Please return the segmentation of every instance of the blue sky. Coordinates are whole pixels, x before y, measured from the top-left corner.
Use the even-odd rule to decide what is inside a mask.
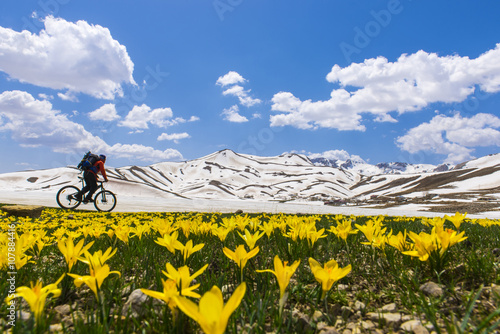
[[[91,1],[59,0],[18,1],[0,1],[0,150],[0,172],[7,172],[75,165],[86,150],[107,154],[109,166],[146,165],[157,162],[191,160],[227,148],[239,153],[268,156],[291,152],[342,159],[359,157],[370,163],[397,161],[412,163],[455,163],[497,152],[500,145],[500,38],[499,1],[492,1],[365,0],[267,1],[231,0]]]

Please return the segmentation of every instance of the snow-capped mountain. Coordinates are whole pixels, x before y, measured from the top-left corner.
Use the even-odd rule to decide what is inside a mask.
[[[182,162],[163,162],[143,167],[131,166],[116,168],[106,168],[110,181],[107,188],[117,193],[141,197],[192,198],[217,199],[251,199],[269,201],[349,199],[369,198],[373,195],[395,197],[401,196],[414,197],[431,193],[441,196],[463,194],[478,198],[486,195],[500,197],[500,154],[487,156],[460,164],[451,169],[439,172],[421,165],[387,164],[374,166],[358,161],[346,161],[336,166],[321,165],[302,154],[289,153],[272,157],[263,157],[236,153],[230,150],[222,150],[198,159]],[[55,192],[66,184],[78,184],[79,170],[74,167],[62,167],[60,168],[0,174],[0,189],[12,191],[40,191]],[[389,171],[385,173],[375,173],[376,170]],[[404,171],[400,173],[392,172],[397,170]],[[365,172],[372,168],[370,173]]]
[[[379,163],[375,165],[370,164],[359,158],[353,158],[345,160],[334,159],[330,159],[322,157],[316,157],[309,160],[314,164],[320,166],[327,166],[349,170],[354,171],[362,175],[368,176],[382,174],[404,174],[425,173],[437,171],[443,171],[443,166],[447,167],[446,171],[454,166],[446,165],[436,166],[429,164],[413,164],[402,162]]]

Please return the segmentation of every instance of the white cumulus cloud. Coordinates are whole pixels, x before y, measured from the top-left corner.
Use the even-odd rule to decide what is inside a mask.
[[[188,122],[194,122],[200,119],[196,116],[192,116],[187,120],[181,117],[173,118],[173,113],[171,108],[159,108],[153,109],[145,104],[138,106],[134,106],[132,109],[122,121],[118,123],[118,126],[126,127],[134,129],[148,129],[150,123],[158,127],[163,128]]]
[[[272,99],[272,110],[278,112],[270,117],[271,126],[281,126],[288,125],[303,129],[330,128],[341,130],[366,130],[362,122],[362,114],[373,114],[377,122],[396,122],[395,118],[388,113],[394,112],[401,113],[420,110],[432,103],[439,102],[451,103],[464,101],[478,87],[485,92],[494,93],[500,91],[500,43],[494,48],[474,59],[457,55],[445,56],[419,51],[411,55],[403,54],[393,63],[382,57],[368,59],[361,63],[354,63],[345,68],[335,65],[326,77],[327,81],[339,85],[339,88],[333,90],[328,100],[321,101],[301,100],[289,92],[277,92]]]
[[[457,114],[452,117],[448,117],[443,115],[437,115],[429,121],[409,130],[405,135],[398,137],[396,141],[399,147],[403,150],[413,153],[420,151],[427,151],[439,154],[447,155],[445,163],[457,163],[474,158],[472,154],[475,147],[482,146],[500,146],[500,131],[496,130],[500,127],[500,118],[491,114],[480,113],[468,118]]]
[[[159,141],[165,140],[174,141],[174,143],[178,144],[180,139],[190,138],[190,136],[188,133],[184,132],[182,133],[173,133],[171,134],[163,133],[156,139]]]
[[[221,114],[222,115],[224,120],[226,120],[230,122],[239,123],[248,122],[248,120],[246,117],[239,114],[239,107],[236,105],[234,105],[226,110],[225,108]]]
[[[124,120],[117,125],[125,127],[143,129],[148,129],[148,124],[150,123],[155,125],[159,127],[165,127],[168,123],[168,119],[172,118],[173,114],[172,110],[169,108],[162,108],[152,109],[144,104],[140,106],[134,106],[132,110],[128,113]]]
[[[89,113],[89,118],[94,121],[109,121],[107,122],[114,121],[121,118],[120,117],[117,113],[115,104],[110,103],[104,105],[97,109]]]
[[[239,85],[248,81],[235,71],[231,71],[223,76],[219,77],[215,84],[219,85],[226,88],[223,92],[223,96],[233,96],[237,97],[240,105],[247,107],[251,107],[262,102],[260,99],[251,97],[250,94],[251,89],[245,90],[243,86]],[[247,122],[248,120],[246,117],[239,114],[239,109],[236,104],[228,109],[224,109],[221,115],[223,115],[225,120],[232,122]]]
[[[262,103],[260,99],[250,97],[249,92],[250,94],[250,90],[244,90],[243,86],[235,85],[223,91],[223,95],[230,95],[238,97],[240,104],[241,104],[246,107],[250,107],[256,104]]]
[[[99,152],[120,158],[128,158],[136,160],[151,161],[182,159],[181,153],[175,149],[157,150],[151,147],[137,144],[131,145],[118,143],[111,146],[102,139],[86,130],[82,125],[72,121],[64,114],[57,110],[54,110],[52,104],[46,100],[37,100],[31,94],[21,91],[6,91],[0,94],[0,132],[9,132],[13,140],[25,147],[38,147],[42,146],[51,148],[54,152],[63,153],[80,153],[89,150]]]
[[[238,73],[234,71],[229,71],[228,73],[223,76],[219,77],[217,81],[216,80],[216,84],[222,86],[222,87],[239,83],[244,83],[246,80]]]
[[[37,35],[26,30],[18,32],[8,28],[0,27],[0,70],[6,73],[13,79],[39,86],[51,88],[57,90],[67,90],[66,94],[61,92],[59,97],[74,100],[74,94],[82,93],[103,99],[112,99],[117,95],[123,95],[121,84],[126,83],[136,85],[132,75],[134,66],[125,47],[115,40],[108,29],[99,25],[93,25],[82,20],[75,23],[51,16],[47,16],[44,20],[44,28]]]

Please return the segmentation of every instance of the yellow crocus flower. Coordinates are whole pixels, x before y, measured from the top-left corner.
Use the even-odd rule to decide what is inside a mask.
[[[446,215],[445,216],[444,218],[452,222],[452,223],[458,231],[458,228],[459,230],[461,224],[465,218],[467,214],[467,212],[466,211],[463,215],[458,212],[456,212],[454,216],[450,216]]]
[[[109,265],[105,264],[106,265],[96,265],[90,269],[90,275],[84,275],[84,276],[68,273],[68,275],[74,278],[74,283],[76,287],[80,287],[84,283],[93,291],[99,301],[99,296],[98,292],[104,280],[111,274],[116,274],[121,276],[120,272],[116,271],[110,271]]]
[[[317,261],[313,258],[309,258],[309,264],[312,272],[316,279],[322,286],[322,299],[325,298],[327,292],[332,288],[333,284],[339,280],[344,277],[350,272],[352,268],[350,264],[344,268],[340,268],[337,262],[333,259],[329,261],[323,266]]]
[[[26,233],[22,234],[21,236],[17,237],[17,231],[16,233],[16,244],[14,252],[15,256],[15,266],[18,271],[21,268],[29,262],[34,263],[33,261],[28,261],[33,257],[29,255],[24,254],[29,249],[29,245],[26,245],[29,243],[28,236]]]
[[[192,222],[191,221],[186,219],[187,220],[183,220],[177,221],[177,225],[182,231],[186,238],[189,238],[192,226]]]
[[[211,227],[211,232],[213,235],[218,237],[222,242],[224,242],[228,234],[231,230],[225,227],[221,226],[215,226],[215,225]]]
[[[308,241],[311,245],[312,247],[315,243],[315,242],[321,238],[324,238],[328,235],[324,234],[325,229],[323,228],[318,231],[317,231],[315,227],[314,229],[312,229],[307,233],[307,237]]]
[[[91,254],[87,251],[84,252],[84,256],[83,258],[79,258],[77,259],[87,264],[92,267],[99,265],[102,265],[116,253],[117,249],[112,250],[112,247],[109,247],[103,254],[101,250],[99,250]]]
[[[435,227],[442,228],[446,219],[444,218],[438,217],[428,218],[424,217],[423,219],[422,217],[422,224],[429,226]]]
[[[246,251],[244,245],[239,245],[234,252],[228,248],[224,247],[223,251],[226,256],[230,259],[234,261],[238,266],[239,267],[243,269],[245,267],[248,260],[256,255],[259,251],[259,247],[254,248],[249,252]]]
[[[407,232],[405,229],[404,232],[399,231],[397,235],[392,235],[392,232],[389,237],[388,235],[387,243],[391,246],[397,249],[401,252],[412,250],[412,244],[407,241]]]
[[[175,249],[179,249],[183,246],[181,242],[177,240],[178,237],[178,233],[179,232],[175,231],[171,233],[173,234],[164,234],[162,237],[155,240],[156,243],[167,248],[172,254],[175,254]]]
[[[247,229],[244,230],[244,235],[242,235],[238,230],[238,233],[243,239],[246,243],[250,250],[254,248],[256,243],[264,234],[264,232],[259,233],[259,232],[252,233]]]
[[[44,287],[42,285],[42,281],[37,281],[33,286],[33,282],[29,282],[31,287],[23,286],[16,288],[16,293],[8,296],[5,300],[6,303],[10,303],[13,298],[22,297],[28,304],[35,317],[35,321],[38,322],[45,306],[46,299],[50,294],[54,297],[58,297],[61,293],[61,290],[56,286],[63,280],[64,274],[54,283],[50,284]]]
[[[409,234],[410,239],[414,242],[413,250],[407,251],[401,253],[409,256],[418,257],[420,261],[427,261],[431,253],[437,249],[437,243],[433,240],[432,236],[427,233],[423,232],[419,234],[413,233],[415,232],[410,231]]]
[[[348,219],[339,220],[336,227],[332,226],[330,227],[329,231],[336,235],[338,237],[346,241],[347,237],[352,234],[357,234],[358,230],[357,229],[353,229],[352,226],[351,221]]]
[[[57,244],[60,251],[63,255],[68,265],[68,271],[71,271],[73,265],[77,263],[79,257],[85,252],[93,245],[94,241],[93,241],[88,244],[84,246],[84,239],[81,239],[78,244],[74,245],[74,240],[72,237],[68,237],[66,240],[58,242]]]
[[[104,253],[100,250],[91,255],[88,251],[84,251],[84,258],[79,258],[79,260],[89,265],[90,275],[84,275],[84,276],[68,273],[68,275],[74,278],[74,282],[75,286],[80,287],[84,283],[93,291],[99,301],[99,296],[98,291],[102,284],[105,278],[106,278],[111,274],[116,274],[121,276],[120,272],[116,271],[110,271],[109,265],[103,264],[116,253],[116,248],[113,252],[110,246]]]
[[[193,291],[201,285],[197,284],[191,287],[190,286],[191,282],[205,271],[208,266],[208,263],[199,270],[192,275],[190,273],[190,269],[188,266],[184,266],[177,269],[167,262],[166,267],[167,271],[161,271],[167,278],[174,280],[177,286],[181,291],[182,295],[197,298],[201,296]]]
[[[440,247],[441,249],[441,254],[445,251],[450,247],[458,243],[467,239],[468,238],[464,236],[465,232],[464,230],[460,233],[451,229],[436,229],[436,235],[439,240]]]
[[[83,233],[85,239],[92,231],[93,229],[93,226],[89,224],[82,226],[79,229],[80,232]]]
[[[193,246],[193,242],[192,240],[188,240],[186,244],[184,245],[183,246],[181,242],[179,248],[178,248],[181,252],[183,254],[184,262],[194,253],[200,250],[204,247],[204,243],[198,244]]]
[[[275,228],[274,224],[270,222],[264,222],[263,224],[259,226],[259,229],[264,232],[267,236],[269,239]]]
[[[366,222],[366,225],[362,225],[356,224],[355,225],[365,236],[368,240],[368,242],[362,242],[362,244],[371,245],[371,246],[383,249],[385,245],[387,236],[386,238],[385,234],[386,228],[382,228],[383,226],[382,221],[384,216],[379,216],[374,219],[371,219]]]
[[[131,232],[131,227],[129,226],[123,225],[119,225],[114,228],[115,236],[126,244],[128,244],[129,238],[129,236]]]
[[[261,273],[265,272],[269,272],[275,275],[280,289],[280,299],[283,298],[286,289],[290,281],[291,276],[293,275],[300,263],[300,260],[295,261],[291,266],[287,266],[287,261],[282,262],[277,254],[274,258],[274,270],[267,269],[263,270],[257,270],[257,272]]]
[[[179,295],[178,288],[175,281],[171,279],[165,280],[162,279],[163,291],[164,292],[160,292],[146,289],[141,289],[141,292],[151,297],[164,301],[168,306],[171,310],[174,315],[176,314],[175,309],[177,305],[175,297]]]
[[[131,228],[131,234],[132,232],[134,237],[135,236],[139,237],[139,240],[141,240],[143,234],[147,234],[149,233],[151,228],[150,227],[148,224],[139,224],[141,225],[136,225],[136,227],[135,228]]]
[[[222,334],[225,332],[229,318],[240,304],[246,292],[246,285],[244,281],[236,289],[225,305],[224,304],[223,296],[221,291],[217,286],[213,286],[211,290],[207,292],[202,296],[198,305],[184,297],[174,297],[176,300],[178,308],[199,324],[203,332],[207,334]]]
[[[245,267],[248,260],[253,257],[256,256],[259,251],[259,247],[254,248],[249,252],[245,251],[244,245],[239,245],[234,252],[226,247],[224,247],[223,251],[226,256],[230,259],[234,261],[240,268],[240,273],[241,279],[243,282],[243,268]]]

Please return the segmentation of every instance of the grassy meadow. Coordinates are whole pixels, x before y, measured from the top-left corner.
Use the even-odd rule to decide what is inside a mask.
[[[224,333],[412,333],[414,326],[430,333],[484,333],[497,331],[500,323],[500,264],[500,221],[486,219],[470,219],[461,214],[436,218],[373,216],[200,213],[106,213],[46,208],[39,219],[19,218],[3,215],[0,208],[0,331],[16,333]],[[437,293],[426,291],[421,287],[430,282],[439,288]],[[395,320],[383,315],[384,310],[401,318]]]

